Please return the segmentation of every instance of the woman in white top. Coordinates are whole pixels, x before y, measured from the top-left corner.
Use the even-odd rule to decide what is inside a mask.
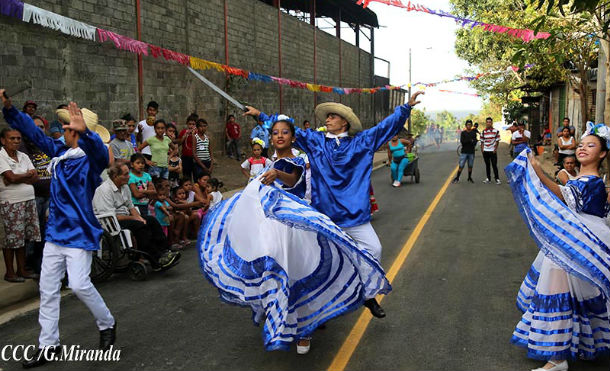
[[[562,136],[558,137],[558,147],[559,149],[558,162],[562,167],[563,159],[566,157],[575,154],[575,150],[577,146],[576,140],[574,138],[571,134],[570,130],[567,126],[562,131]]]
[[[0,140],[3,147],[0,151],[0,216],[5,232],[5,238],[3,252],[6,268],[5,280],[9,282],[24,282],[26,278],[37,278],[37,275],[25,270],[25,241],[40,241],[41,239],[33,185],[38,179],[38,175],[31,161],[27,155],[17,150],[21,142],[21,133],[16,130],[7,128],[0,131]],[[13,262],[15,257],[17,261],[17,271],[14,270]]]
[[[565,186],[568,180],[575,180],[578,176],[578,171],[576,168],[576,159],[574,155],[569,155],[564,158],[562,163],[563,167],[557,174],[557,180],[561,185]]]

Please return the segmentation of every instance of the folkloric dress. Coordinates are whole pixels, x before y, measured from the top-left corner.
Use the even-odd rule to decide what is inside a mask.
[[[254,323],[263,323],[263,339],[266,350],[286,349],[296,340],[309,335],[324,322],[360,307],[366,298],[390,292],[391,287],[377,261],[368,253],[359,249],[354,241],[325,215],[318,212],[302,199],[305,192],[305,163],[301,157],[279,159],[274,164],[275,168],[291,174],[295,166],[302,172],[299,181],[290,189],[277,181],[274,186],[263,186],[259,180],[254,180],[241,192],[213,207],[203,221],[199,234],[198,247],[201,267],[206,278],[217,287],[223,300],[252,308]]]
[[[528,357],[543,360],[577,358],[591,359],[610,349],[609,297],[610,293],[610,232],[605,219],[609,211],[604,183],[598,176],[582,176],[560,187],[565,203],[543,185],[530,165],[526,154],[529,150],[524,150],[505,170],[520,212],[540,250],[522,284],[517,297],[517,306],[523,313],[521,320],[517,325],[510,342],[528,349]]]

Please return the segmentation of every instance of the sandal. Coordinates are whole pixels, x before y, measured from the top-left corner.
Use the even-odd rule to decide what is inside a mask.
[[[16,283],[21,283],[25,282],[25,279],[23,277],[15,276],[6,276],[5,274],[4,279],[6,281]]]
[[[25,274],[19,274],[19,276],[25,279],[39,279],[40,277],[40,275],[36,273],[30,272],[25,272]]]

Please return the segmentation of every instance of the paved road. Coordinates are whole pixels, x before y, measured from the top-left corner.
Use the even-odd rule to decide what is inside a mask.
[[[540,362],[527,359],[523,350],[509,344],[512,331],[520,316],[514,304],[519,285],[537,251],[518,213],[507,185],[483,185],[483,162],[478,155],[475,166],[476,184],[462,183],[450,186],[432,215],[393,284],[395,290],[382,302],[389,316],[383,320],[373,319],[345,370],[528,370],[539,366]],[[195,250],[187,250],[180,265],[171,271],[155,275],[145,282],[132,282],[120,275],[98,287],[118,321],[118,344],[122,350],[122,362],[103,365],[107,370],[324,370],[329,366],[358,317],[359,311],[334,320],[314,335],[311,353],[298,357],[295,352],[264,352],[259,329],[251,324],[249,310],[220,303],[216,292],[200,274]],[[373,222],[384,246],[382,265],[388,269],[422,215],[456,165],[455,144],[446,144],[442,151],[423,153],[420,160],[421,184],[409,184],[397,189],[390,187],[388,168],[382,168],[374,173],[373,182],[380,209]],[[60,326],[63,344],[80,344],[84,348],[95,348],[98,337],[92,318],[85,307],[73,296],[62,301]],[[0,344],[35,344],[38,336],[37,313],[31,313],[0,326]],[[101,365],[91,363],[49,364],[45,370],[98,369]],[[571,364],[571,370],[608,370],[608,358],[591,363],[579,362]],[[0,364],[0,369],[18,369],[17,364]],[[500,165],[508,163],[508,155],[501,155]]]

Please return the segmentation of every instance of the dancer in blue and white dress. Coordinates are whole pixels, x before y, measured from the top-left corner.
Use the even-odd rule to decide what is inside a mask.
[[[548,361],[545,366],[534,371],[564,371],[568,369],[567,360],[576,358],[591,359],[610,350],[610,325],[608,312],[610,303],[610,229],[605,221],[609,210],[604,182],[599,176],[599,165],[608,153],[610,141],[610,130],[603,124],[595,125],[588,123],[586,132],[577,148],[577,157],[581,165],[581,171],[578,178],[567,182],[565,186],[558,185],[545,175],[536,159],[527,149],[520,153],[506,169],[515,200],[532,236],[541,250],[521,286],[517,299],[517,306],[524,313],[512,336],[512,343],[526,348],[528,357]]]
[[[309,350],[308,336],[324,322],[360,307],[368,297],[388,293],[391,289],[384,272],[373,256],[357,247],[355,242],[326,216],[311,208],[303,199],[305,192],[305,164],[302,158],[294,156],[291,151],[295,130],[288,117],[280,114],[272,127],[272,141],[278,156],[273,166],[247,186],[244,191],[210,209],[202,223],[198,244],[200,262],[204,274],[219,290],[222,300],[250,307],[253,311],[253,321],[263,324],[263,339],[266,350],[287,349],[298,339],[297,351],[302,354]]]

